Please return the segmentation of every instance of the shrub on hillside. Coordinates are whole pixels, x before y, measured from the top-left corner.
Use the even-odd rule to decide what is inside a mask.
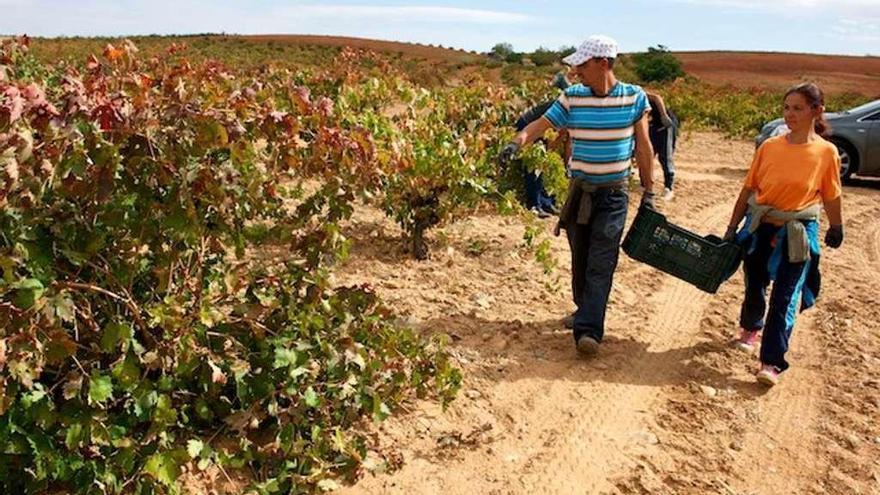
[[[768,121],[781,117],[782,111],[782,90],[757,89],[745,90],[727,86],[719,87],[708,85],[693,78],[687,77],[663,87],[663,93],[667,105],[674,110],[684,126],[689,129],[710,129],[719,130],[732,137],[743,138],[752,138]],[[861,94],[843,93],[826,96],[826,111],[840,111],[866,102],[871,99]]]
[[[514,53],[514,47],[509,43],[498,43],[494,45],[490,51],[491,55],[500,60],[505,60],[509,56]]]
[[[555,64],[559,62],[560,58],[559,54],[557,52],[540,47],[529,55],[529,57],[536,66],[546,66]]]
[[[632,55],[633,66],[636,74],[641,81],[646,82],[663,82],[672,80],[685,75],[684,71],[679,60],[663,45],[659,45],[656,47],[649,47],[647,53],[638,53]]]
[[[517,64],[522,63],[525,57],[523,53],[516,52],[512,52],[505,57],[504,61],[508,63]]]
[[[560,59],[565,57],[576,52],[576,48],[573,46],[562,46],[557,50],[558,56],[559,54]]]

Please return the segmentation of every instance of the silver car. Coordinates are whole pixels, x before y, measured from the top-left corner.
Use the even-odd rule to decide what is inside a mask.
[[[841,178],[846,181],[854,174],[862,176],[880,176],[880,100],[876,100],[869,103],[841,112],[824,114],[831,127],[829,140],[837,146],[841,160]],[[788,131],[783,119],[776,119],[766,124],[756,139],[756,145],[759,145],[768,138]]]

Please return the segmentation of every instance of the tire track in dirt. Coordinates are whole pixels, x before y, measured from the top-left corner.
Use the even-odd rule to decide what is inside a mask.
[[[453,458],[438,457],[438,449],[423,440],[409,455],[403,470],[392,477],[363,482],[347,493],[615,493],[615,480],[632,469],[640,452],[662,449],[654,432],[654,413],[664,403],[663,391],[678,381],[683,370],[680,361],[689,354],[687,346],[700,330],[699,317],[710,298],[690,285],[624,258],[620,261],[630,272],[616,283],[617,296],[630,296],[631,304],[616,302],[617,307],[609,309],[609,328],[600,355],[590,361],[577,358],[569,335],[554,325],[541,324],[511,332],[506,322],[490,323],[489,334],[519,335],[510,346],[495,346],[496,336],[481,345],[490,348],[503,348],[496,360],[489,349],[478,349],[485,363],[511,362],[501,377],[492,370],[487,389],[483,391],[479,411],[465,409],[457,420],[463,427],[482,414],[494,426],[487,444],[455,453]],[[688,222],[697,225],[717,225],[728,212],[728,207],[700,201],[688,214]],[[640,295],[657,288],[651,296],[640,300]],[[476,386],[473,377],[465,388]]]
[[[736,310],[730,307],[730,316],[719,317],[717,305],[738,307],[742,296],[735,297],[728,286],[716,296],[707,296],[711,304],[695,301],[703,310],[700,317],[707,327],[703,331],[713,339],[706,345],[721,354],[704,359],[696,356],[695,381],[669,395],[656,415],[663,418],[663,434],[671,443],[661,452],[642,456],[641,472],[624,477],[617,487],[624,492],[657,493],[668,489],[670,493],[704,493],[706,489],[728,494],[735,487],[745,493],[802,493],[815,485],[820,466],[816,455],[820,439],[821,395],[821,354],[812,313],[802,317],[796,331],[790,356],[795,365],[785,377],[784,385],[765,395],[753,378],[759,362],[755,356],[748,357],[723,347],[721,343],[737,333],[736,323],[729,325]],[[710,197],[730,196],[730,208],[745,171],[732,166],[721,174],[697,164],[686,164],[684,178],[695,182],[686,191],[696,196],[693,185],[697,185],[703,197],[687,198],[690,208]],[[737,390],[726,388],[718,397],[708,398],[696,385],[709,384],[724,387],[729,380],[724,375],[738,380]],[[683,403],[696,404],[710,420],[694,421],[692,414],[702,414],[682,407]],[[686,319],[689,312],[684,315],[684,326],[689,327],[694,324]],[[737,291],[741,292],[742,283],[736,280]],[[663,315],[661,321],[670,321],[669,316]],[[700,426],[702,435],[694,433]]]
[[[749,357],[731,350],[722,361],[721,372],[742,383],[731,395],[710,399],[691,388],[680,395],[704,408],[706,413],[717,413],[714,421],[704,427],[703,433],[730,439],[729,445],[725,442],[708,442],[700,449],[683,448],[673,454],[673,462],[679,466],[712,466],[716,477],[712,486],[725,492],[757,494],[783,494],[824,493],[829,479],[827,448],[836,442],[828,437],[827,397],[837,394],[829,372],[825,336],[820,331],[815,309],[799,316],[792,339],[789,357],[793,367],[783,375],[782,384],[768,391],[753,383],[753,374],[759,363],[756,356]],[[871,267],[866,275],[847,276],[850,283],[863,289],[866,281],[877,286],[880,246],[880,207],[849,214],[857,232],[849,242],[858,247],[864,265]],[[668,432],[679,438],[687,436],[692,421],[685,413],[676,415],[675,404],[670,403],[667,413],[673,417]],[[830,253],[825,251],[824,265],[832,264],[836,270],[853,262],[846,249]],[[696,487],[706,478],[705,472],[697,470],[688,474]],[[723,298],[728,306],[735,305],[729,289]],[[711,328],[716,335],[736,330]],[[820,307],[828,298],[820,298]],[[675,492],[680,493],[681,486],[675,486]],[[741,295],[737,295],[735,302],[741,302]],[[642,485],[630,483],[629,487]]]
[[[648,309],[636,324],[636,332],[622,332],[625,339],[615,338],[612,328],[597,362],[600,370],[608,369],[608,362],[617,362],[616,369],[608,373],[600,373],[600,380],[572,387],[570,383],[553,380],[539,393],[544,397],[542,405],[535,405],[534,410],[540,411],[545,423],[556,423],[553,412],[562,403],[573,400],[582,404],[576,412],[565,411],[569,416],[562,421],[573,427],[563,432],[554,430],[549,436],[554,440],[545,443],[543,449],[534,454],[544,467],[540,469],[525,469],[515,485],[536,490],[557,493],[598,493],[613,490],[613,481],[633,466],[633,450],[658,449],[656,436],[649,431],[652,426],[652,411],[661,400],[661,390],[682,372],[679,361],[687,354],[681,350],[698,332],[702,306],[708,303],[709,297],[688,284],[640,264],[633,265],[621,260],[630,277],[646,286],[663,286],[646,301]],[[697,225],[718,226],[728,211],[728,207],[707,202],[689,212],[687,222]],[[576,361],[562,376],[597,372],[594,363]]]
[[[739,462],[734,465],[733,475],[742,481],[731,480],[731,485],[747,493],[766,494],[800,494],[808,492],[815,485],[822,466],[818,451],[821,440],[821,421],[822,365],[820,347],[813,312],[799,317],[793,334],[788,359],[793,365],[783,376],[781,384],[767,391],[754,384],[756,396],[750,400],[745,398],[739,412],[746,420],[742,437],[742,450],[735,456]],[[758,359],[752,358],[754,365],[750,367],[752,371],[757,369]]]
[[[858,188],[844,191],[844,218],[847,236],[841,249],[824,251],[827,264],[822,276],[825,286],[839,287],[821,302],[819,323],[822,330],[819,337],[826,366],[823,371],[828,377],[823,385],[825,400],[823,404],[824,423],[822,427],[824,438],[820,450],[825,462],[822,471],[822,485],[814,491],[823,494],[880,493],[880,428],[876,419],[880,416],[880,384],[876,379],[876,371],[880,362],[880,308],[877,304],[877,289],[880,285],[880,209],[877,205],[877,192]]]
[[[867,271],[874,275],[874,280],[880,280],[880,245],[880,208],[871,208],[866,211],[857,212],[849,223],[853,224],[849,230],[854,230],[856,240],[864,234],[864,243],[855,241],[856,247],[856,253],[858,260],[864,262],[866,266],[875,269]],[[848,212],[844,211],[846,223],[848,219]],[[847,239],[849,245],[854,241]],[[847,245],[846,248],[852,247]]]
[[[875,265],[880,265],[880,225],[876,225],[873,230],[872,234],[869,238],[869,242],[868,257],[871,262]]]
[[[793,367],[784,376],[784,385],[769,391],[754,382],[753,374],[759,366],[758,353],[748,355],[732,350],[728,351],[734,368],[726,370],[742,382],[733,398],[732,410],[741,420],[741,431],[731,435],[737,450],[729,473],[721,478],[721,487],[730,486],[740,488],[744,493],[769,494],[802,494],[815,484],[819,465],[816,455],[818,448],[821,413],[820,394],[823,390],[815,385],[822,382],[821,355],[813,311],[799,316],[788,357]],[[724,449],[714,453],[707,449],[701,452],[701,459],[690,459],[695,464],[705,463],[714,455],[713,464],[724,465],[724,457],[734,451]],[[739,295],[730,302],[729,293],[724,297],[732,317],[738,314],[738,305],[742,302],[741,283],[737,283]],[[722,338],[739,333],[735,323],[731,328],[712,327],[707,330]],[[712,323],[711,314],[715,310],[706,305],[703,317]],[[691,395],[704,395],[691,386]],[[729,423],[719,426],[721,430],[733,426]],[[670,432],[677,435],[681,430]],[[686,422],[680,427],[688,428]],[[735,277],[742,277],[741,271]]]
[[[710,300],[710,296],[680,280],[663,275],[662,287],[646,301],[654,314],[628,340],[611,341],[605,345],[612,358],[624,361],[623,368],[610,374],[606,380],[574,389],[585,401],[584,407],[573,421],[572,431],[557,442],[547,446],[547,450],[556,453],[549,465],[553,467],[525,477],[522,484],[535,490],[557,493],[601,493],[614,489],[613,481],[633,469],[635,453],[660,449],[656,435],[650,431],[654,427],[652,418],[658,406],[663,404],[663,389],[676,382],[683,370],[680,362],[687,352],[681,350],[694,340],[700,329],[699,323],[703,308]],[[691,219],[702,225],[713,225],[727,213],[727,205],[720,205],[696,214]],[[640,353],[633,356],[634,349]]]

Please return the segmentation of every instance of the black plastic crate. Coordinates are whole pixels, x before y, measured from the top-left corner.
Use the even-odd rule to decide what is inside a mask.
[[[703,237],[668,222],[665,216],[656,211],[646,207],[640,207],[636,217],[623,242],[623,250],[629,256],[694,285],[700,289],[714,294],[720,285],[736,272],[742,257],[741,247],[733,243],[727,242],[713,235]]]

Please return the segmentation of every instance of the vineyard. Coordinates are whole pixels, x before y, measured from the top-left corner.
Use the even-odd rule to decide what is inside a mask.
[[[397,454],[374,460],[372,427],[418,399],[446,408],[458,397],[464,374],[450,350],[450,333],[418,331],[370,284],[346,275],[352,243],[345,228],[361,210],[381,212],[401,233],[389,241],[413,261],[443,257],[434,232],[483,211],[527,225],[511,251],[544,276],[536,285],[559,291],[550,233],[520,208],[523,172],[537,170],[557,197],[565,187],[564,165],[554,146],[529,148],[520,161],[499,165],[498,151],[513,136],[512,124],[525,108],[556,96],[548,75],[533,68],[494,71],[470,53],[438,72],[398,55],[342,47],[295,50],[267,44],[256,54],[252,45],[234,40],[235,49],[172,42],[112,40],[94,54],[82,45],[39,45],[24,38],[0,41],[0,450],[0,493],[180,493],[178,479],[189,470],[220,470],[226,478],[243,478],[252,494],[307,493],[338,488],[338,481],[355,482],[379,462],[391,472],[402,466]],[[733,92],[688,77],[659,88],[689,130],[713,129],[742,138],[778,113],[778,93],[756,90]],[[867,100],[862,94],[834,94],[830,106],[844,107]],[[481,241],[467,247],[477,257],[489,243]]]
[[[189,62],[174,44],[163,55],[142,59],[135,44],[108,45],[101,57],[90,56],[83,68],[42,65],[29,54],[27,42],[6,41],[0,59],[3,64],[0,146],[4,149],[2,184],[2,339],[0,343],[0,437],[11,462],[2,466],[5,489],[34,491],[58,483],[83,492],[149,492],[163,486],[172,491],[184,461],[256,470],[259,492],[306,491],[330,477],[356,477],[365,441],[349,430],[364,418],[382,419],[409,394],[432,396],[445,403],[454,397],[460,378],[438,343],[392,324],[392,316],[367,286],[333,287],[328,279],[348,248],[339,223],[350,217],[356,200],[379,205],[401,226],[416,258],[428,257],[427,231],[483,203],[514,204],[496,179],[495,155],[528,88],[508,91],[486,84],[430,92],[415,86],[375,54],[342,50],[325,71],[303,72],[269,68],[234,71],[215,61]],[[220,449],[212,440],[239,437],[238,444]]]

